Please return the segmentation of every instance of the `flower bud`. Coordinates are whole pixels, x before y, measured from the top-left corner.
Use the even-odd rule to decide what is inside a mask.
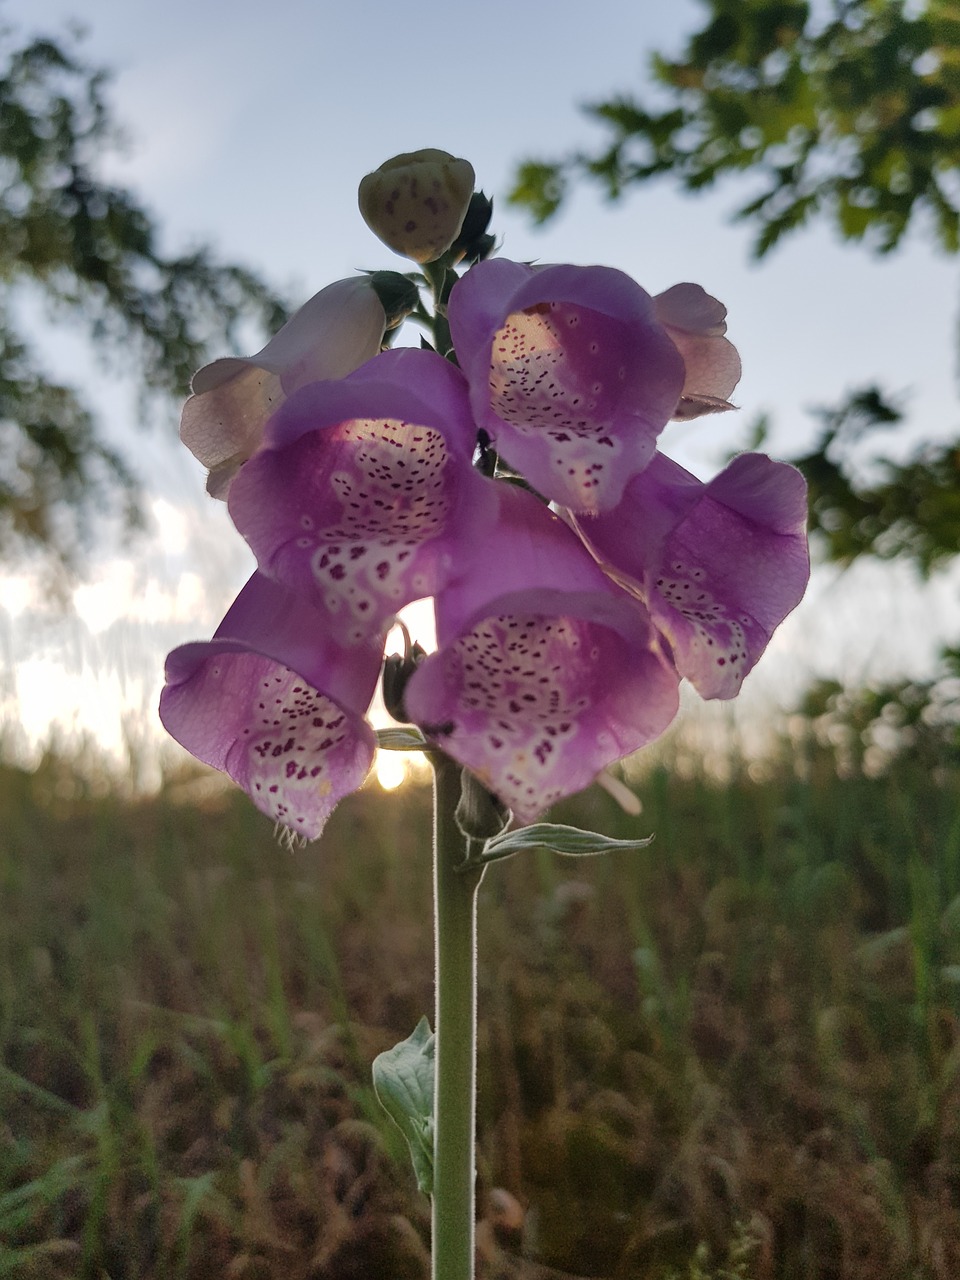
[[[379,238],[397,253],[422,264],[436,260],[451,246],[458,236],[473,193],[475,174],[469,162],[437,149],[429,148],[395,156],[362,179],[359,189],[359,207],[364,220]]]
[[[511,810],[480,782],[467,768],[461,771],[461,794],[455,813],[455,821],[462,835],[472,839],[485,840],[501,833],[509,824],[512,818]]]

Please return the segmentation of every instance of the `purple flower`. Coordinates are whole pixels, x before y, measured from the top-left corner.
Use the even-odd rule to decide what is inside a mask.
[[[684,366],[680,353],[657,319],[653,299],[622,272],[603,267],[553,266],[534,268],[500,259],[475,265],[454,287],[449,304],[449,323],[459,362],[466,375],[477,425],[485,430],[504,459],[546,497],[577,512],[594,513],[617,505],[627,480],[645,467],[654,453],[657,436],[676,409],[684,384]]]
[[[315,837],[340,797],[359,786],[371,763],[376,739],[364,716],[381,666],[383,637],[395,613],[414,600],[434,596],[439,650],[423,659],[403,693],[405,710],[431,740],[472,772],[525,822],[592,781],[603,769],[658,737],[676,714],[681,676],[708,698],[733,698],[781,620],[800,600],[809,574],[804,480],[795,469],[760,455],[742,455],[707,485],[655,451],[665,422],[728,408],[741,363],[725,334],[725,309],[697,285],[680,284],[653,299],[623,273],[600,267],[529,267],[501,260],[475,265],[453,288],[447,312],[459,367],[433,353],[406,348],[379,353],[384,310],[366,281],[343,281],[318,295],[256,358],[218,362],[198,374],[183,419],[183,436],[211,468],[210,491],[229,492],[229,510],[260,566],[209,643],[184,645],[170,654],[160,712],[169,731],[199,758],[231,774],[265,811],[294,833]],[[472,465],[479,433],[486,433],[502,459],[545,498],[565,509],[566,522],[525,489],[481,475]]]
[[[180,435],[183,442],[210,471],[207,487],[212,496],[225,499],[230,483],[241,465],[259,448],[266,421],[296,389],[312,381],[344,377],[380,351],[386,323],[385,311],[368,277],[355,277],[330,284],[304,304],[259,353],[252,357],[219,359],[197,371],[192,380],[192,394],[182,410]]]
[[[364,718],[380,672],[382,649],[372,644],[343,650],[326,633],[325,618],[303,600],[255,572],[241,592],[210,642],[185,644],[169,654],[159,714],[169,733],[199,760],[225,772],[249,793],[257,807],[295,834],[309,839],[318,836],[337,801],[360,786],[372,763],[376,739]]]
[[[593,519],[580,519],[577,527],[620,582],[637,593],[670,643],[677,668],[705,698],[733,698],[739,691],[744,677],[760,657],[776,627],[802,598],[810,572],[806,532],[806,484],[797,469],[759,454],[742,454],[707,485],[659,453],[648,468],[630,482],[621,504]]]
[[[495,493],[471,465],[476,436],[463,377],[453,365],[430,352],[407,349],[385,352],[343,381],[313,383],[291,396],[267,426],[263,448],[248,461],[232,485],[228,505],[235,524],[253,548],[263,572],[309,598],[324,614],[326,631],[341,643],[355,645],[381,633],[401,606],[439,591],[455,569],[462,545],[476,540],[496,515]]]
[[[449,755],[473,771],[523,822],[530,821],[561,797],[586,787],[604,767],[654,740],[671,722],[678,706],[678,677],[645,610],[609,580],[586,552],[574,532],[530,494],[499,483],[500,518],[451,585],[438,596],[436,605],[439,651],[425,659],[409,683],[404,699],[409,714]]]

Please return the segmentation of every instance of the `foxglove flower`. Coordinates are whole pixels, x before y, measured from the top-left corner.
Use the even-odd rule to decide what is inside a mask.
[[[643,469],[653,455],[658,434],[675,411],[684,386],[684,360],[658,320],[652,298],[626,274],[604,267],[552,266],[537,268],[495,259],[475,266],[453,287],[448,318],[459,361],[467,377],[477,425],[487,432],[501,456],[547,498],[577,512],[594,513],[616,506],[630,477]]]
[[[359,209],[367,225],[393,251],[422,264],[434,261],[450,248],[460,232],[474,190],[475,174],[471,164],[442,150],[428,148],[394,157],[363,178],[359,188]]]
[[[376,737],[364,718],[380,671],[382,648],[374,644],[343,650],[326,635],[325,620],[309,604],[256,572],[241,592],[210,642],[185,644],[169,654],[159,714],[169,733],[199,760],[225,772],[249,794],[258,808],[295,834],[309,839],[318,836],[337,801],[360,786],[373,761]]]
[[[461,566],[460,576],[435,600],[439,651],[425,658],[404,692],[407,712],[449,755],[468,768],[524,822],[532,821],[555,801],[588,785],[604,767],[652,741],[667,727],[678,709],[678,677],[645,610],[613,584],[585,551],[573,531],[531,495],[512,486],[487,481],[498,491],[500,510],[496,525]]]
[[[387,320],[384,308],[368,277],[356,277],[332,283],[309,300],[255,356],[221,358],[197,371],[191,383],[192,393],[182,412],[180,434],[182,441],[209,470],[207,488],[213,497],[225,498],[234,475],[261,444],[265,422],[293,392],[309,382],[344,377],[380,351]]]
[[[687,419],[734,408],[729,399],[741,376],[741,364],[738,352],[726,337],[726,308],[697,284],[683,283],[674,286],[653,298],[655,313],[684,360],[685,374],[680,400],[672,416],[678,419]]]
[[[810,574],[806,532],[806,487],[802,475],[793,467],[759,454],[742,454],[707,485],[674,462],[658,453],[649,467],[631,481],[619,506],[593,519],[579,518],[577,524],[585,539],[621,583],[638,594],[669,641],[679,673],[689,679],[704,698],[733,698],[739,691],[744,677],[759,659],[776,627],[801,600]]]
[[[263,446],[235,479],[229,497],[229,511],[265,573],[308,597],[325,614],[327,631],[342,644],[356,644],[380,634],[400,607],[440,590],[456,566],[461,546],[474,541],[497,516],[493,488],[470,466],[476,437],[463,376],[454,366],[431,352],[400,349],[385,352],[344,380],[307,385],[285,402],[267,426]]]

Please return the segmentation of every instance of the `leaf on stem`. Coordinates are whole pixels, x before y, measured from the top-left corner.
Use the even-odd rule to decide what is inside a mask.
[[[378,730],[376,734],[378,747],[383,750],[406,751],[421,751],[429,748],[430,744],[424,736],[416,728],[391,728]]]
[[[654,836],[632,839],[619,839],[561,824],[537,823],[515,830],[506,832],[488,839],[475,860],[481,863],[492,862],[526,850],[544,847],[562,855],[576,857],[593,856],[617,850],[637,850],[649,846]]]
[[[409,1146],[419,1189],[429,1195],[433,1192],[435,1036],[431,1031],[427,1018],[423,1017],[409,1038],[377,1056],[372,1067],[374,1090],[381,1105],[402,1132]]]

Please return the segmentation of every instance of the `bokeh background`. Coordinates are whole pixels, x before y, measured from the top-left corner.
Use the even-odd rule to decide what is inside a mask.
[[[626,768],[644,806],[635,819],[591,791],[565,815],[613,834],[655,830],[654,854],[574,867],[543,854],[489,877],[482,906],[481,1180],[483,1275],[529,1277],[953,1277],[960,1269],[960,840],[954,715],[958,692],[939,656],[960,634],[959,572],[949,553],[925,580],[909,557],[832,562],[820,540],[811,588],[734,705],[689,704],[667,744]],[[145,393],[138,359],[34,281],[7,273],[4,312],[51,378],[77,388],[140,487],[143,528],[134,532],[105,503],[68,571],[39,546],[7,542],[0,577],[0,919],[0,1277],[424,1276],[427,1218],[401,1150],[369,1091],[368,1060],[410,1030],[431,1002],[427,801],[419,775],[392,794],[374,780],[340,809],[321,843],[293,856],[276,846],[267,822],[163,739],[155,714],[166,650],[211,633],[253,564],[221,507],[205,497],[202,468],[177,444],[177,397]],[[726,4],[491,0],[484,6],[276,3],[3,0],[8,51],[43,33],[110,74],[103,94],[125,136],[97,153],[94,172],[149,210],[163,255],[212,246],[221,261],[246,265],[291,306],[359,268],[401,267],[358,217],[357,181],[393,153],[433,145],[469,158],[495,206],[493,229],[511,259],[614,264],[655,292],[691,279],[724,301],[744,368],[737,413],[668,427],[662,447],[703,479],[751,442],[762,419],[772,454],[796,458],[815,448],[822,425],[813,411],[878,382],[904,409],[904,420],[854,451],[853,474],[869,485],[880,454],[904,463],[926,442],[944,449],[957,432],[957,269],[922,207],[895,251],[883,256],[817,217],[756,260],[752,225],[730,217],[757,187],[750,167],[692,195],[668,174],[607,201],[596,183],[575,181],[558,214],[542,226],[508,198],[523,160],[602,150],[606,132],[580,108],[627,91],[663,108],[675,99],[649,70],[653,53],[676,55]],[[737,21],[803,22],[808,6],[756,0]],[[253,307],[236,325],[241,351],[262,345],[262,321]],[[950,5],[886,6],[916,18]],[[820,4],[813,21],[846,8]]]
[[[211,5],[68,4],[7,2],[3,14],[22,36],[83,24],[82,58],[112,71],[108,100],[127,138],[120,150],[105,150],[98,168],[106,179],[130,189],[155,219],[164,251],[172,255],[211,243],[223,260],[248,264],[293,303],[359,268],[400,266],[358,218],[354,194],[360,176],[397,151],[435,144],[468,157],[496,206],[495,228],[504,254],[522,260],[613,263],[656,292],[680,280],[696,280],[726,303],[744,367],[737,414],[668,428],[663,447],[704,478],[733,450],[746,447],[760,414],[771,417],[767,446],[776,456],[799,456],[818,433],[811,411],[878,380],[903,404],[908,420],[883,442],[883,451],[902,459],[922,440],[949,436],[956,424],[956,273],[920,215],[900,251],[885,258],[845,243],[825,221],[786,239],[759,265],[752,256],[753,228],[730,220],[751,184],[750,172],[692,198],[664,177],[610,205],[595,189],[577,187],[557,218],[539,230],[525,211],[507,203],[520,160],[596,145],[601,131],[579,108],[642,85],[658,101],[647,68],[652,51],[678,51],[703,14],[697,3],[628,8],[621,3],[510,6],[496,2],[465,21],[428,2],[413,17],[392,5],[281,4],[266,19],[258,7],[241,3],[225,13]],[[52,374],[85,390],[106,436],[145,487],[148,533],[131,544],[124,531],[102,520],[67,615],[29,564],[5,565],[0,626],[8,665],[1,715],[10,737],[36,746],[51,730],[85,733],[122,758],[131,739],[157,746],[154,709],[163,654],[174,642],[208,634],[250,566],[221,512],[203,496],[201,468],[176,445],[176,402],[152,405],[153,430],[141,428],[139,369],[122,348],[89,337],[77,317],[52,314],[38,290],[20,286],[13,304]],[[795,701],[810,678],[830,675],[851,681],[928,671],[939,642],[957,631],[956,575],[942,574],[921,593],[909,568],[864,563],[852,571],[820,570],[808,598],[750,684],[745,704],[776,693]],[[262,343],[251,323],[247,350]]]

